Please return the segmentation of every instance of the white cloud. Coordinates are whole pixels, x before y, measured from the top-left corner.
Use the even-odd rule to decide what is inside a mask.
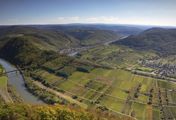
[[[58,17],[57,20],[58,23],[73,23],[71,22],[75,23],[73,22],[79,22],[80,18],[81,17],[75,16],[71,17]]]
[[[28,19],[28,21],[23,21],[20,19],[9,19],[5,21],[1,20],[0,19],[0,23],[3,25],[14,24],[59,24],[76,23],[97,23],[114,24],[133,24],[150,25],[157,25],[174,26],[172,25],[176,26],[176,22],[175,24],[176,19],[166,18],[151,18],[145,17],[147,18],[134,17],[136,16],[130,17],[119,17],[119,18],[116,16],[92,16],[86,17],[72,16],[68,17],[64,16],[61,16],[56,18],[40,19]]]
[[[176,19],[164,18],[166,19],[150,18],[145,17],[147,18],[134,17],[136,16],[128,18],[122,18],[114,16],[100,16],[84,17],[75,16],[67,17],[62,16],[64,17],[59,17],[55,19],[51,18],[50,19],[42,20],[42,23],[41,22],[41,20],[35,21],[33,23],[35,22],[37,24],[47,24],[47,23],[54,24],[59,24],[76,23],[97,23],[114,24],[133,24],[150,25],[157,25],[170,26],[168,25],[172,26],[175,25],[176,27],[175,23]]]
[[[61,21],[65,19],[65,17],[58,17],[58,20]]]
[[[110,16],[101,16],[99,17],[90,17],[86,19],[87,22],[94,23],[117,23],[119,18],[118,17]]]
[[[58,23],[117,23],[118,21],[118,17],[110,16],[106,16],[92,17],[84,17],[74,16],[72,17],[58,17],[57,19]]]

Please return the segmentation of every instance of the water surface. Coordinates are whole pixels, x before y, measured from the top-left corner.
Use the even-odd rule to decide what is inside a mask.
[[[25,86],[24,80],[22,76],[19,72],[10,72],[12,73],[7,73],[8,79],[8,84],[13,86],[18,94],[21,96],[25,103],[36,104],[45,104],[35,96],[28,91]],[[0,64],[4,67],[5,71],[9,72],[8,71],[18,70],[15,67],[8,62],[2,59],[0,59]]]

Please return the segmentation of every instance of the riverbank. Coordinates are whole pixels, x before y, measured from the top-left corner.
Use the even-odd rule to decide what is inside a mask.
[[[26,89],[24,80],[22,76],[19,72],[13,72],[11,73],[7,73],[8,79],[8,84],[12,86],[24,101],[25,103],[34,104],[44,104],[43,101],[39,100],[37,97],[32,94]],[[2,59],[0,59],[0,64],[4,67],[5,71],[10,71],[17,70],[17,68],[16,68],[8,62]]]

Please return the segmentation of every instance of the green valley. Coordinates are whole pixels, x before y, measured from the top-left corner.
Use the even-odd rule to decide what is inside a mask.
[[[176,0],[0,0],[0,120],[176,120],[176,14]]]
[[[21,119],[27,120],[27,116],[33,119],[41,120],[43,119],[50,120],[60,119],[66,120],[68,116],[69,119],[80,120],[147,120],[174,119],[176,116],[175,109],[176,111],[176,94],[175,87],[176,89],[175,76],[175,56],[171,54],[167,55],[153,49],[136,49],[127,44],[121,44],[131,37],[120,38],[115,32],[103,30],[64,30],[63,34],[64,38],[59,39],[66,39],[68,35],[73,40],[68,46],[64,46],[48,38],[51,33],[56,35],[61,34],[53,31],[53,30],[44,29],[39,29],[35,27],[15,27],[13,32],[4,32],[4,34],[0,41],[2,43],[0,47],[0,56],[7,61],[16,66],[17,70],[11,72],[14,74],[19,72],[22,77],[26,90],[31,95],[42,101],[42,104],[38,105],[31,104],[27,105],[23,95],[17,95],[11,87],[9,87],[6,75],[12,74],[10,73],[4,73],[3,67],[1,67],[0,87],[1,93],[1,97],[0,118],[9,120],[8,116],[16,120]],[[59,52],[63,50],[71,49],[71,51],[76,48],[80,48],[75,55],[70,56],[69,53]],[[32,38],[37,35],[40,34],[44,35],[48,41],[46,42],[43,37]],[[31,102],[35,101],[38,103],[35,98]],[[18,114],[17,118],[13,114]],[[166,73],[161,74],[162,70]],[[5,114],[3,111],[9,111]],[[17,109],[13,109],[16,105]],[[31,113],[31,108],[34,113]],[[10,103],[15,103],[15,105]]]

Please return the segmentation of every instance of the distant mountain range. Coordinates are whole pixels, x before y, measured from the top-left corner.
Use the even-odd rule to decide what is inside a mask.
[[[40,28],[45,29],[50,29],[60,31],[66,31],[81,30],[104,30],[113,31],[119,34],[127,35],[136,34],[140,32],[149,28],[151,28],[151,26],[144,26],[128,25],[116,25],[100,24],[68,24],[64,25],[33,25],[32,27]]]

